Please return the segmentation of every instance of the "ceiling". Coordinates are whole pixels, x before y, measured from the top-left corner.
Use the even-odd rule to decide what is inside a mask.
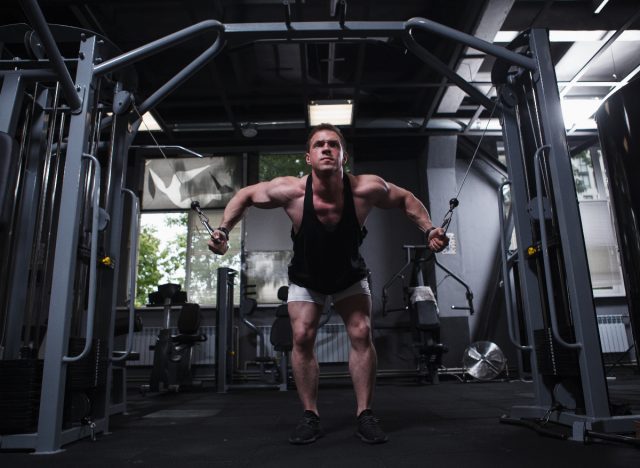
[[[344,129],[347,137],[360,153],[387,154],[391,151],[415,150],[429,134],[456,133],[477,139],[487,126],[489,113],[406,49],[399,36],[343,39],[339,40],[299,38],[254,40],[254,36],[230,35],[222,53],[152,110],[163,131],[154,133],[160,144],[240,149],[300,146],[308,132],[307,103],[311,100],[353,100],[355,124]],[[569,1],[493,0],[405,0],[383,1],[349,0],[346,5],[345,21],[404,21],[413,17],[423,17],[504,46],[520,31],[535,27],[551,29],[551,49],[562,94],[573,100],[570,109],[588,115],[597,102],[637,73],[640,65],[640,3],[636,0],[610,0],[599,14],[595,14],[592,0]],[[214,19],[226,24],[245,23],[285,22],[287,12],[281,0],[197,0],[172,1],[148,0],[95,0],[81,1],[39,0],[47,21],[97,31],[125,52],[203,20]],[[205,34],[137,63],[137,102],[141,102],[210,45],[215,35]],[[429,51],[490,97],[495,95],[489,80],[493,59],[450,40],[418,31],[415,38]],[[339,22],[340,10],[336,0],[289,0],[289,11],[292,22]],[[27,22],[18,2],[1,2],[0,15],[3,24]],[[570,136],[594,133],[592,123],[582,122],[569,129]],[[254,137],[244,136],[242,129],[248,125],[258,130]],[[137,143],[151,143],[143,125]],[[6,60],[17,54],[7,45],[1,55]]]

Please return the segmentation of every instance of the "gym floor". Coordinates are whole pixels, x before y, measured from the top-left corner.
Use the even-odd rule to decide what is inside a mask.
[[[438,385],[420,386],[407,380],[378,380],[375,410],[390,438],[388,443],[376,446],[365,445],[355,435],[354,398],[349,380],[320,381],[320,411],[325,437],[308,446],[291,446],[286,439],[302,413],[295,392],[280,392],[269,390],[235,390],[227,394],[217,394],[211,385],[194,392],[140,395],[136,389],[130,389],[129,414],[114,416],[111,421],[111,434],[99,435],[95,443],[87,439],[69,445],[60,453],[52,455],[34,455],[16,452],[0,452],[0,466],[5,467],[67,467],[82,466],[119,468],[124,466],[175,467],[332,467],[450,467],[454,466],[544,468],[571,466],[612,468],[640,466],[640,449],[613,442],[594,442],[586,444],[540,436],[530,429],[498,423],[499,418],[514,405],[527,403],[532,395],[532,385],[521,381],[479,383],[444,380]],[[640,375],[630,373],[609,383],[612,402],[628,404],[635,414],[640,413]]]

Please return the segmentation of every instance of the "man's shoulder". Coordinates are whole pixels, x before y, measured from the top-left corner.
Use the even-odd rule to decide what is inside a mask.
[[[269,182],[273,184],[282,185],[294,185],[299,184],[303,182],[303,180],[306,180],[306,176],[300,178],[293,176],[281,176],[271,179]]]
[[[372,174],[365,174],[357,175],[349,174],[350,180],[354,194],[359,195],[365,195],[381,191],[387,190],[387,184],[384,179],[379,176]]]
[[[268,182],[272,189],[276,190],[280,192],[285,193],[290,196],[294,196],[300,193],[304,194],[305,185],[306,181],[306,176],[302,178],[291,176],[280,176],[282,177],[277,177]]]

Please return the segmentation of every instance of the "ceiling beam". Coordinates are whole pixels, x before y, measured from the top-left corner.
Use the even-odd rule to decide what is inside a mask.
[[[493,0],[487,3],[482,16],[473,32],[473,35],[488,42],[492,42],[496,34],[501,28],[515,1],[516,0]],[[466,94],[459,88],[448,88],[438,106],[437,113],[452,113],[457,111]],[[485,57],[481,58],[464,58],[457,66],[455,70],[457,74],[463,77],[467,81],[472,83]],[[463,53],[465,56],[470,54],[470,49],[468,46]]]
[[[574,86],[578,83],[580,79],[588,70],[591,65],[611,47],[624,31],[631,27],[640,16],[640,7],[633,16],[619,29],[600,47],[592,57],[588,60],[565,86],[561,89],[560,94],[561,98],[565,97],[572,88]]]
[[[303,112],[305,124],[305,127],[308,128],[310,124],[309,120],[308,109],[309,98],[308,85],[308,62],[307,43],[299,43],[300,61],[300,66],[302,82],[302,86],[301,87],[304,101],[303,104],[304,107]]]
[[[358,48],[356,63],[353,97],[353,123],[350,134],[353,136],[355,133],[357,127],[356,123],[357,121],[356,117],[357,109],[358,104],[362,85],[362,79],[364,67],[366,49],[366,43],[362,43]]]

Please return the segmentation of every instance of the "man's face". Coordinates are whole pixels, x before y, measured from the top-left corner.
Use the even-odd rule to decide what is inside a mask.
[[[313,170],[317,172],[331,172],[340,169],[346,161],[346,156],[341,145],[339,136],[334,132],[330,130],[321,130],[314,134],[311,140],[309,152],[306,155],[307,164],[311,165]]]

